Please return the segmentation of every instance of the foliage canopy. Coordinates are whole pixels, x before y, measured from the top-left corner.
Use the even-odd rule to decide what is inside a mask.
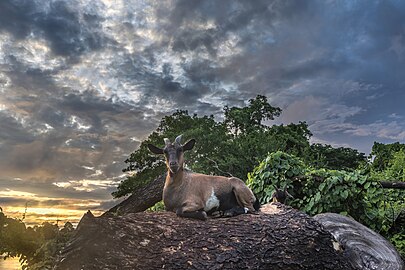
[[[306,123],[302,122],[295,124],[272,126],[265,125],[264,121],[273,119],[281,114],[281,109],[270,105],[265,96],[258,95],[255,99],[249,100],[247,106],[242,108],[236,107],[224,107],[224,121],[216,121],[213,116],[199,116],[195,114],[191,116],[187,111],[178,111],[173,114],[162,119],[157,129],[145,140],[140,145],[139,149],[132,153],[126,161],[127,166],[123,171],[133,171],[132,175],[119,184],[117,191],[113,193],[113,197],[120,197],[131,193],[133,189],[143,185],[155,177],[163,173],[165,167],[162,157],[152,155],[147,148],[148,142],[163,147],[163,139],[167,137],[171,139],[182,133],[185,139],[195,138],[197,142],[193,151],[186,153],[185,159],[189,168],[200,173],[233,176],[246,179],[247,173],[251,171],[257,163],[265,157],[267,153],[279,150],[300,155],[304,154],[309,148],[309,138],[311,134]]]
[[[224,107],[223,121],[216,121],[213,116],[205,116],[191,115],[186,111],[180,110],[168,116],[163,117],[157,129],[149,135],[147,139],[143,141],[138,149],[132,153],[126,161],[127,166],[123,171],[132,173],[129,177],[120,183],[113,196],[118,197],[124,196],[153,179],[164,172],[165,166],[162,157],[151,155],[146,144],[151,143],[158,146],[163,146],[163,139],[168,138],[172,139],[181,133],[185,139],[195,138],[197,142],[194,150],[186,153],[185,159],[189,168],[200,173],[229,176],[231,175],[245,180],[254,167],[270,153],[281,151],[301,157],[305,163],[316,167],[354,169],[362,162],[366,161],[364,154],[350,148],[334,148],[328,145],[310,145],[309,140],[312,135],[305,122],[293,123],[286,125],[266,125],[267,121],[273,120],[281,114],[281,109],[270,105],[266,97],[259,95],[254,99],[250,99],[245,107]]]

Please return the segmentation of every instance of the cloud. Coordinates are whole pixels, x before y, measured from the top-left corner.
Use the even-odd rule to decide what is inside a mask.
[[[384,121],[377,121],[368,125],[348,126],[347,130],[344,132],[359,136],[368,136],[372,135],[378,138],[395,140],[400,141],[405,141],[405,131],[404,126],[395,121],[388,122]]]
[[[60,225],[68,221],[76,225],[84,213],[90,210],[96,215],[99,215],[121,201],[122,200],[103,199],[91,199],[92,195],[88,195],[87,198],[63,198],[42,196],[31,192],[27,192],[9,189],[8,188],[0,192],[0,204],[2,207],[4,212],[9,216],[22,219],[25,216],[24,222],[28,225],[36,225],[45,222],[50,222],[52,223],[61,222]],[[85,193],[89,194],[88,189]],[[77,189],[77,191],[81,191],[81,189]]]
[[[22,192],[32,192],[42,197],[59,198],[91,199],[108,202],[109,195],[121,178],[124,161],[157,126],[162,117],[179,109],[202,115],[213,115],[221,121],[223,105],[244,106],[247,100],[259,94],[267,95],[272,105],[283,108],[282,116],[271,123],[284,123],[307,121],[316,140],[338,145],[349,145],[369,151],[374,140],[404,141],[405,127],[401,121],[405,114],[403,103],[405,98],[403,72],[405,65],[402,49],[405,45],[404,3],[397,1],[375,1],[371,2],[331,1],[170,1],[81,1],[2,0],[0,4],[0,152],[0,187]]]
[[[81,191],[91,192],[97,189],[106,189],[110,187],[116,186],[116,182],[115,182],[111,180],[78,180],[80,181],[74,180],[70,180],[72,181],[64,182],[58,182],[52,183],[58,187],[63,188],[73,188],[74,190]]]
[[[87,51],[100,49],[103,45],[105,37],[101,33],[101,28],[100,19],[95,13],[83,13],[81,10],[65,1],[55,1],[44,3],[37,1],[14,1],[4,0],[0,5],[0,28],[12,34],[17,39],[34,38],[44,38],[49,44],[49,46],[54,54],[66,57],[70,56],[75,57]]]

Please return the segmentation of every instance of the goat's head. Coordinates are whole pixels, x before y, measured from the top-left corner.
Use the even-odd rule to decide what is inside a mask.
[[[164,140],[165,144],[165,148],[160,148],[155,146],[151,144],[148,144],[148,147],[151,152],[155,154],[164,154],[167,168],[173,173],[177,173],[183,166],[184,160],[184,151],[190,150],[194,147],[195,141],[193,138],[183,145],[182,146],[181,141],[182,135],[179,135],[172,144],[169,139],[165,138]]]

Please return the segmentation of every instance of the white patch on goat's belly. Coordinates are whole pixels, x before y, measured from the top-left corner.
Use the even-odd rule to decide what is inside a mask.
[[[205,205],[204,209],[206,212],[211,210],[212,209],[219,207],[220,203],[219,199],[216,196],[214,192],[214,188],[212,188],[212,191],[210,196],[205,203]]]

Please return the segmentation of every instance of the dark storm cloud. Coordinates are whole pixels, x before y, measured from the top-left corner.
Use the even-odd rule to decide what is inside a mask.
[[[87,51],[100,49],[103,45],[105,39],[99,30],[100,26],[100,20],[96,15],[84,13],[82,17],[78,16],[78,12],[69,7],[67,2],[61,1],[44,2],[40,1],[24,0],[4,0],[0,2],[0,30],[6,31],[18,39],[26,39],[31,35],[45,38],[50,44],[53,52],[57,55],[75,57]]]
[[[32,16],[36,9],[36,5],[35,2],[27,0],[28,1],[19,1],[19,2],[7,0],[2,0],[4,1],[0,1],[0,29],[8,32],[13,34],[18,38],[24,38],[30,33],[32,25]]]
[[[403,88],[401,76],[404,65],[405,51],[401,48],[392,48],[395,37],[403,45],[405,41],[405,25],[402,20],[405,10],[404,4],[396,1],[372,2],[325,2],[289,1],[228,3],[222,2],[223,6],[208,1],[204,1],[192,6],[188,1],[179,1],[172,12],[170,27],[165,28],[173,38],[174,51],[197,51],[204,47],[214,56],[205,63],[197,62],[194,68],[192,63],[185,68],[188,77],[194,82],[214,82],[226,80],[236,82],[241,93],[241,99],[252,96],[252,92],[266,94],[277,93],[279,105],[287,105],[290,101],[281,93],[301,80],[329,80],[354,81],[376,85],[368,89],[369,93],[362,92],[357,96],[343,94],[347,89],[337,89],[338,101],[351,105],[362,100],[369,105],[375,103],[364,99],[385,88],[385,99],[391,99],[396,90]],[[216,58],[212,51],[218,52],[217,44],[228,32],[239,36],[238,45],[244,50],[228,60],[230,64],[219,68],[213,68]],[[312,94],[328,98],[332,90],[309,84],[291,97]],[[194,31],[192,22],[206,22],[211,19],[216,22],[216,26],[208,31],[198,30]],[[253,76],[254,80],[244,81],[243,78]],[[383,107],[383,114],[390,110]],[[268,33],[267,37],[259,33]],[[368,112],[369,121],[373,121]],[[377,87],[383,83],[384,87]]]
[[[116,104],[84,94],[76,96],[72,94],[60,99],[51,96],[47,99],[30,106],[29,111],[32,124],[31,131],[41,127],[43,122],[53,128],[44,134],[30,134],[26,128],[19,128],[10,116],[0,125],[13,128],[2,129],[2,140],[13,142],[16,146],[9,149],[9,155],[2,156],[3,164],[7,164],[9,168],[14,168],[22,174],[44,167],[49,173],[45,178],[57,177],[62,179],[66,177],[79,177],[88,172],[82,166],[92,166],[93,162],[97,165],[104,164],[109,164],[114,161],[122,162],[125,158],[122,153],[116,151],[116,146],[127,150],[130,142],[127,138],[135,131],[128,129],[147,128],[148,122],[140,123],[143,118],[143,111],[136,112],[122,104]],[[106,126],[112,126],[118,130],[112,133]],[[123,167],[122,163],[112,166],[117,173],[117,166]],[[20,137],[22,141],[16,141]],[[11,147],[10,142],[6,146]],[[134,146],[128,149],[134,149]]]
[[[115,188],[113,184],[120,181],[124,161],[157,126],[162,117],[181,108],[200,115],[213,115],[221,120],[223,105],[244,106],[246,101],[258,94],[266,95],[273,106],[283,107],[284,112],[276,123],[307,121],[317,141],[360,148],[368,153],[374,140],[405,140],[403,119],[405,115],[403,71],[405,67],[405,3],[398,1],[216,1],[113,1],[54,1],[4,0],[0,2],[0,151],[0,170],[5,179],[21,178],[23,181],[1,180],[0,187],[36,193],[42,196],[105,200]],[[89,180],[101,181],[99,186]],[[95,189],[88,193],[84,188]]]
[[[253,49],[257,42],[264,44],[270,41],[270,36],[266,37],[259,33],[271,33],[268,31],[274,29],[273,22],[283,19],[286,20],[293,16],[298,16],[308,10],[309,2],[303,1],[200,1],[177,1],[169,17],[169,23],[163,27],[173,39],[173,51],[195,51],[201,48],[205,48],[213,57],[217,53],[219,42],[229,33],[234,33],[242,37],[239,43],[247,49]],[[212,20],[215,24],[215,27],[210,29],[199,29],[194,26],[199,23],[201,24],[208,23]],[[264,39],[258,40],[258,36]]]
[[[11,110],[0,112],[2,118],[0,136],[3,143],[0,148],[8,153],[0,158],[3,175],[14,175],[34,180],[36,172],[45,181],[78,177],[85,177],[90,173],[82,166],[92,166],[94,162],[98,165],[104,164],[105,174],[98,177],[108,177],[120,171],[124,165],[122,162],[126,157],[114,148],[134,149],[136,144],[128,148],[130,141],[127,136],[133,134],[135,130],[130,130],[125,134],[121,126],[128,126],[132,127],[138,123],[143,131],[148,125],[148,121],[142,121],[145,110],[135,110],[127,104],[101,98],[95,93],[90,90],[81,93],[75,92],[71,89],[58,87],[47,72],[32,71],[23,64],[16,60],[8,63],[13,69],[5,74],[9,75],[11,87],[15,88],[11,95],[1,97],[8,103]],[[108,131],[107,125],[113,126],[118,129],[114,134]],[[120,162],[119,164],[107,165],[115,161]],[[17,114],[13,118],[9,113]],[[128,121],[134,123],[128,125]]]
[[[101,48],[103,44],[103,38],[99,35],[98,28],[100,27],[98,18],[94,15],[88,14],[84,14],[83,19],[81,22],[77,15],[77,11],[73,11],[67,6],[66,2],[58,1],[56,2],[51,2],[49,12],[43,17],[39,17],[35,20],[36,24],[45,37],[51,44],[51,48],[55,54],[66,56],[71,56],[83,53],[88,50],[96,50]]]

